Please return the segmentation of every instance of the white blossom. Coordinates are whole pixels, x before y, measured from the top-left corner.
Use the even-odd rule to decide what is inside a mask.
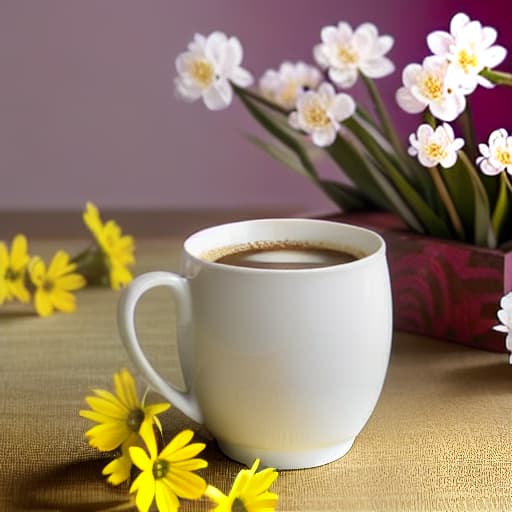
[[[324,82],[319,87],[317,91],[308,91],[299,96],[296,107],[297,110],[291,113],[289,117],[289,122],[292,127],[310,134],[315,145],[323,147],[331,145],[333,143],[340,128],[340,123],[354,114],[356,106],[354,100],[350,95],[342,93],[336,94],[334,88],[331,84]]]
[[[492,68],[500,64],[505,58],[507,53],[505,48],[494,44],[497,37],[497,31],[491,27],[483,27],[479,21],[472,21],[465,13],[459,13],[452,17],[450,25],[450,33],[443,31],[435,31],[428,35],[427,42],[430,49],[434,54],[445,58],[459,75],[459,84],[467,95],[473,92],[478,84],[489,88],[495,86],[479,74],[485,68]]]
[[[433,167],[439,164],[445,168],[451,167],[456,163],[457,157],[457,152],[464,144],[463,138],[455,138],[452,127],[448,123],[443,123],[434,130],[429,124],[423,124],[418,127],[416,134],[411,134],[409,138],[410,146],[408,151],[411,156],[417,156],[420,163],[426,167]]]
[[[500,173],[505,170],[512,175],[512,136],[509,136],[507,130],[503,129],[497,129],[492,132],[489,137],[489,145],[481,143],[478,147],[481,154],[475,162],[479,165],[482,172],[487,175],[495,175]]]
[[[193,41],[188,45],[188,50],[177,57],[175,64],[179,76],[175,79],[175,84],[178,95],[187,101],[195,101],[202,97],[205,104],[210,110],[219,110],[225,108],[231,104],[233,94],[231,82],[241,87],[247,87],[253,83],[253,78],[251,74],[240,66],[242,60],[243,52],[239,39],[232,37],[228,38],[223,32],[214,32],[207,37],[196,34]]]
[[[347,88],[353,86],[357,79],[359,71],[370,78],[380,78],[391,74],[394,70],[394,65],[385,55],[392,48],[394,41],[392,37],[388,35],[379,36],[377,27],[370,23],[361,24],[354,32],[347,22],[341,22],[336,26],[327,26],[322,29],[321,34],[322,43],[314,47],[314,56],[317,63],[323,68],[328,70],[329,78],[340,87]]]
[[[261,78],[259,82],[259,87],[264,97],[289,110],[295,107],[298,97],[304,91],[317,88],[322,78],[320,71],[315,67],[302,62],[292,63],[287,61],[282,63],[277,71],[272,69],[266,71]]]
[[[507,333],[505,344],[508,351],[512,352],[512,291],[501,298],[500,305],[501,309],[497,312],[497,316],[501,324],[494,326],[493,329],[500,332]],[[512,363],[512,353],[508,359],[511,365]]]
[[[464,111],[466,104],[466,100],[462,90],[458,86],[455,76],[450,70],[448,61],[439,57],[431,56],[424,59],[422,65],[415,63],[410,64],[405,67],[402,74],[403,86],[397,90],[396,97],[397,102],[402,109],[409,113],[420,113],[428,107],[433,116],[444,121],[452,121]]]

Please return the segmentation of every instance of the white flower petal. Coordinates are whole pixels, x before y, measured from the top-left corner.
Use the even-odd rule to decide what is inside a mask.
[[[483,57],[484,62],[486,67],[492,68],[502,63],[505,59],[507,55],[507,51],[503,46],[495,45],[485,51]]]
[[[425,167],[432,167],[436,165],[437,161],[422,151],[421,150],[418,154],[418,159],[421,164]]]
[[[493,330],[500,331],[498,332],[508,333],[509,331],[507,327],[503,325],[495,325],[497,326],[493,326]]]
[[[202,91],[199,87],[192,85],[185,84],[180,78],[175,78],[175,90],[178,96],[182,99],[186,101],[193,102],[201,97]]]
[[[443,168],[449,168],[454,166],[456,162],[457,158],[457,153],[454,151],[450,151],[447,156],[439,162],[440,164]]]
[[[288,121],[291,127],[297,130],[301,130],[301,125],[299,121],[299,117],[297,112],[295,111],[289,114]]]
[[[423,123],[425,124],[420,125],[417,130],[417,134],[418,140],[421,146],[426,145],[431,137],[433,136],[434,132],[433,128],[429,124]]]
[[[337,28],[333,26],[326,26],[321,29],[321,40],[327,45],[337,44],[339,41],[339,32]]]
[[[332,124],[320,130],[315,130],[312,134],[312,140],[314,144],[321,147],[325,147],[331,145],[334,141],[336,137],[337,131],[335,127]]]
[[[210,34],[207,38],[205,48],[205,55],[207,59],[216,63],[221,63],[224,57],[225,48],[227,44],[227,36],[222,32],[217,31]]]
[[[414,114],[424,111],[426,105],[417,100],[410,92],[406,87],[402,87],[397,90],[396,95],[396,100],[398,104],[405,112]]]
[[[337,32],[338,32],[336,41],[334,42],[343,43],[348,42],[353,36],[353,31],[351,25],[346,22],[342,21],[338,23],[337,28]]]
[[[432,53],[436,55],[445,55],[450,53],[450,47],[454,44],[454,40],[451,35],[444,31],[434,31],[427,36],[427,44]]]
[[[483,26],[481,36],[482,34],[482,38],[481,42],[483,47],[490,47],[496,41],[497,37],[497,30],[492,27],[484,27]]]
[[[327,68],[329,66],[329,62],[328,53],[326,48],[323,44],[319,44],[314,47],[313,52],[313,56],[316,63],[323,68]]]
[[[363,73],[367,76],[371,78],[381,78],[390,74],[394,71],[395,68],[393,63],[385,57],[379,57],[379,58],[368,60],[361,62],[360,68]]]
[[[490,163],[489,159],[483,159],[480,163],[480,168],[481,170],[484,174],[494,176],[492,175],[497,175],[502,172],[503,168],[498,168],[494,166]]]
[[[226,80],[217,81],[217,82],[203,92],[203,100],[208,109],[213,110],[220,110],[226,108],[231,104],[232,98],[232,88]]]
[[[394,44],[394,38],[388,35],[380,36],[374,46],[375,56],[382,56],[390,51]]]
[[[350,117],[354,114],[356,108],[356,104],[354,100],[351,96],[347,94],[343,93],[336,95],[329,109],[329,112],[336,121],[341,122],[346,119]]]
[[[239,87],[247,87],[253,85],[254,79],[251,73],[243,68],[237,67],[229,76],[228,78]]]
[[[478,146],[479,151],[483,157],[489,157],[490,155],[489,147],[485,144],[484,143],[480,143]]]
[[[470,18],[464,13],[458,13],[452,17],[450,25],[450,31],[453,36],[456,37],[470,20]]]
[[[418,79],[422,72],[422,65],[415,63],[411,63],[405,67],[402,73],[402,80],[405,87],[409,88],[413,85],[417,83]]]
[[[349,88],[353,86],[357,80],[357,69],[346,69],[330,68],[328,73],[329,77],[334,83],[343,88]]]

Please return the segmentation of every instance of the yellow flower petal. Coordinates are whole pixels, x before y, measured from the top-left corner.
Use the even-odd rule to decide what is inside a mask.
[[[172,512],[177,511],[180,505],[178,499],[170,487],[166,484],[165,480],[156,480],[155,485],[155,497],[157,508],[159,512]]]
[[[182,471],[175,468],[172,465],[166,477],[164,478],[177,496],[188,499],[199,499],[205,492],[207,485],[204,479],[198,475],[189,471]]]
[[[137,480],[139,480],[137,487],[138,490],[136,498],[136,504],[139,512],[148,512],[154,497],[155,493],[155,481],[150,471],[145,471],[138,476]],[[129,490],[132,492],[132,489]]]
[[[144,420],[139,430],[139,433],[148,449],[150,456],[151,460],[154,461],[157,455],[157,445],[153,428],[152,423],[149,418]]]
[[[110,451],[116,449],[123,443],[130,433],[127,428],[123,428],[122,424],[115,422],[110,423],[98,424],[87,431],[85,435],[89,438],[89,444],[101,451]]]
[[[168,460],[173,453],[188,444],[194,435],[193,431],[186,429],[177,434],[163,449],[160,454],[161,458]]]
[[[6,245],[4,242],[0,242],[0,275],[4,275],[9,263],[9,259],[8,252]]]
[[[55,279],[56,278],[62,276],[71,272],[76,268],[75,264],[70,262],[70,258],[69,254],[65,251],[59,250],[53,257],[49,265],[47,273],[48,277]]]
[[[15,271],[19,271],[25,268],[29,261],[27,240],[25,236],[21,234],[17,234],[13,240],[11,247],[11,268]]]
[[[130,447],[129,450],[130,457],[133,463],[142,471],[151,471],[153,463],[146,453],[142,448],[138,447]]]
[[[72,291],[77,290],[86,286],[87,282],[83,276],[76,273],[69,274],[56,278],[56,285],[57,287],[67,291]]]
[[[106,399],[102,397],[88,396],[90,397],[86,397],[86,401],[90,407],[100,413],[104,414],[113,418],[125,420],[129,412],[129,410],[125,407],[123,403],[118,400],[112,401]]]
[[[180,470],[187,471],[194,471],[200,469],[206,468],[208,466],[208,462],[206,460],[198,458],[193,458],[195,459],[191,459],[177,462],[173,462],[173,467]]]
[[[97,236],[102,230],[102,224],[98,209],[92,202],[86,202],[86,210],[82,215],[84,223],[89,229],[93,235]]]
[[[165,459],[172,463],[185,460],[194,457],[204,449],[206,445],[203,443],[192,443],[176,451],[165,457],[164,452],[162,452],[161,456],[167,458]]]
[[[206,489],[204,494],[210,499],[216,503],[219,504],[223,501],[228,497],[217,488],[211,485],[208,485]]]
[[[41,289],[37,289],[35,293],[34,300],[34,306],[37,312],[40,316],[45,317],[50,316],[53,312],[54,308],[49,294]]]
[[[104,475],[109,475],[107,481],[113,485],[118,485],[125,481],[129,480],[132,464],[132,462],[128,451],[129,447],[129,443],[125,442],[122,446],[122,455],[111,462],[104,467],[102,473]]]
[[[152,404],[145,406],[144,407],[145,414],[148,416],[156,416],[156,415],[166,411],[167,410],[171,407],[170,403],[163,402],[165,403],[160,403]]]
[[[29,272],[32,283],[36,286],[41,286],[43,281],[46,274],[46,268],[45,264],[41,258],[36,256],[32,258],[29,264]]]
[[[60,311],[70,313],[76,311],[76,300],[75,296],[68,292],[60,289],[56,289],[55,291],[51,293],[51,300],[55,308]]]

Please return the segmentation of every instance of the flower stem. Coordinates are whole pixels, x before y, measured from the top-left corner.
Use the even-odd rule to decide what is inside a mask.
[[[480,75],[487,79],[491,82],[497,85],[503,85],[512,86],[512,74],[506,72],[500,71],[496,71],[486,68],[480,72]]]
[[[447,211],[453,226],[458,236],[463,241],[465,237],[464,229],[461,221],[454,204],[449,194],[445,184],[441,176],[437,167],[431,167],[429,169],[432,179],[442,201]]]
[[[247,97],[267,107],[268,108],[284,115],[288,115],[289,111],[249,89],[239,87],[234,84],[231,84],[236,94],[240,97]]]
[[[469,157],[471,161],[475,161],[477,156],[476,143],[476,136],[474,126],[472,110],[470,102],[468,97],[466,105],[466,108],[460,118],[461,125],[464,136],[466,142],[467,152]]]
[[[384,133],[387,137],[396,154],[402,156],[404,152],[397,133],[392,123],[388,112],[378,90],[373,81],[362,73],[360,75],[368,91],[376,110]]]

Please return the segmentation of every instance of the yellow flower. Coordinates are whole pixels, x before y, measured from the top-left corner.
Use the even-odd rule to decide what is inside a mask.
[[[251,468],[239,471],[231,490],[227,496],[223,494],[220,490],[210,485],[208,486],[205,494],[218,505],[212,510],[215,512],[274,512],[278,498],[277,494],[267,491],[278,476],[278,472],[273,468],[268,468],[256,473],[260,460],[256,459]]]
[[[134,278],[127,267],[131,265],[135,262],[134,255],[134,242],[133,237],[126,235],[122,235],[121,229],[115,221],[110,220],[105,223],[102,222],[98,208],[92,203],[87,201],[86,210],[83,214],[83,220],[86,225],[95,238],[104,256],[106,265],[108,267],[110,283],[111,288],[117,290],[128,284]]]
[[[65,312],[73,312],[76,308],[76,301],[74,296],[70,292],[80,289],[86,285],[86,281],[80,274],[74,273],[76,265],[70,262],[70,258],[69,254],[61,250],[55,254],[47,269],[42,259],[37,256],[33,258],[29,265],[29,271],[31,280],[35,287],[34,303],[37,313],[41,316],[48,316],[52,314],[54,310],[59,310]]]
[[[8,287],[7,283],[6,274],[8,266],[9,259],[7,249],[4,243],[0,243],[0,306],[7,300]]]
[[[86,401],[92,410],[81,410],[80,415],[99,424],[86,431],[86,435],[89,439],[89,444],[101,451],[111,451],[121,446],[121,456],[117,458],[102,469],[104,475],[109,475],[108,481],[114,485],[118,485],[129,478],[132,464],[128,451],[130,447],[138,444],[140,431],[144,424],[151,428],[154,422],[160,427],[160,423],[156,415],[161,413],[170,408],[170,403],[161,403],[145,405],[139,401],[134,379],[128,370],[124,369],[113,375],[115,394],[105,390],[97,389],[93,390],[96,396],[86,397]]]
[[[30,294],[26,287],[25,281],[26,273],[26,269],[30,259],[27,250],[27,241],[25,235],[19,234],[12,240],[10,255],[5,244],[0,241],[0,281],[1,285],[0,294],[0,304],[6,301],[16,299],[21,302],[26,303],[30,301]]]
[[[207,467],[207,461],[194,457],[205,448],[205,443],[195,443],[189,444],[194,434],[191,430],[185,430],[178,434],[158,453],[153,429],[144,428],[141,433],[149,452],[149,456],[142,448],[132,447],[129,451],[134,464],[142,471],[134,481],[130,489],[130,493],[136,492],[136,504],[139,512],[148,512],[154,498],[159,512],[174,512],[180,507],[179,497],[193,500],[198,499],[203,495],[207,485],[204,479],[192,472]]]

